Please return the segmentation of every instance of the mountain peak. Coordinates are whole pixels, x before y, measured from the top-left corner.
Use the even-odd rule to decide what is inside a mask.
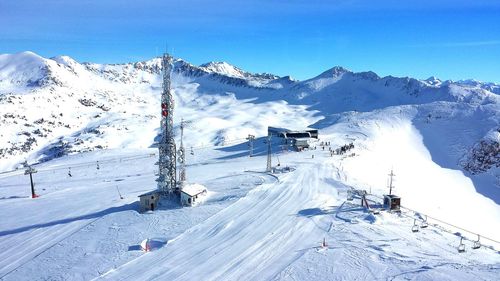
[[[200,65],[200,67],[211,68],[223,67],[236,68],[236,67],[224,61],[213,61]]]
[[[0,66],[2,65],[4,66],[10,64],[14,65],[35,64],[40,65],[45,64],[45,59],[37,54],[33,52],[29,51],[23,51],[25,52],[21,52],[13,54],[1,54],[0,57]]]
[[[346,73],[351,73],[351,71],[341,66],[334,66],[334,67],[325,71],[318,76],[318,78],[328,78],[337,77],[341,76]]]
[[[442,83],[442,81],[438,78],[434,76],[430,76],[430,77],[424,80],[424,82],[428,83],[430,85],[438,85]]]
[[[208,72],[212,73],[216,73],[232,77],[243,78],[246,76],[244,71],[226,62],[211,62],[200,65],[200,68]]]
[[[41,84],[40,80],[46,75],[48,65],[48,61],[42,57],[30,51],[23,52],[12,54],[6,54],[0,55],[0,88],[12,90],[21,89],[21,86],[32,86]]]

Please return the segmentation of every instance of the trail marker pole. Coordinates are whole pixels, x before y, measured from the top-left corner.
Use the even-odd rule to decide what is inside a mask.
[[[36,198],[39,197],[35,192],[33,179],[32,174],[38,172],[35,169],[30,166],[25,170],[25,175],[28,175],[29,173],[30,178],[31,190],[32,198]]]
[[[116,186],[116,188],[118,192],[120,199],[124,199],[121,194],[118,188],[118,186]]]

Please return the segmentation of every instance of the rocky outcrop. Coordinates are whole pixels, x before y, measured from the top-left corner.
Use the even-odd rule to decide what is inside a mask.
[[[490,139],[483,139],[472,148],[469,153],[466,159],[462,164],[463,168],[473,174],[477,174],[485,172],[492,168],[496,167],[500,167],[500,143],[498,140]],[[500,128],[496,130],[499,135],[500,133]]]

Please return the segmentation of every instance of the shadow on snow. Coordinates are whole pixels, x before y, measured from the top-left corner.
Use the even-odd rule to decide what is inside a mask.
[[[0,231],[0,237],[13,234],[21,233],[26,231],[58,225],[71,223],[77,221],[84,220],[95,219],[114,213],[126,211],[131,210],[138,210],[138,201],[133,203],[127,204],[121,206],[113,207],[107,209],[92,213],[84,215],[62,219],[44,223],[36,224],[31,225],[4,231]]]

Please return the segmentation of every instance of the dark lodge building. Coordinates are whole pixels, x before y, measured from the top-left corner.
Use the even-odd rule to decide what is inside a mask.
[[[309,141],[311,138],[318,139],[318,129],[295,130],[291,130],[284,128],[268,127],[268,135],[279,138],[283,139],[283,143],[292,145],[296,150],[302,150],[309,147]]]
[[[293,138],[297,139],[298,138],[313,138],[318,139],[318,130],[316,129],[298,130],[293,131],[288,129],[282,128],[272,127],[268,127],[268,135],[270,135],[274,137],[278,137],[286,139]]]

